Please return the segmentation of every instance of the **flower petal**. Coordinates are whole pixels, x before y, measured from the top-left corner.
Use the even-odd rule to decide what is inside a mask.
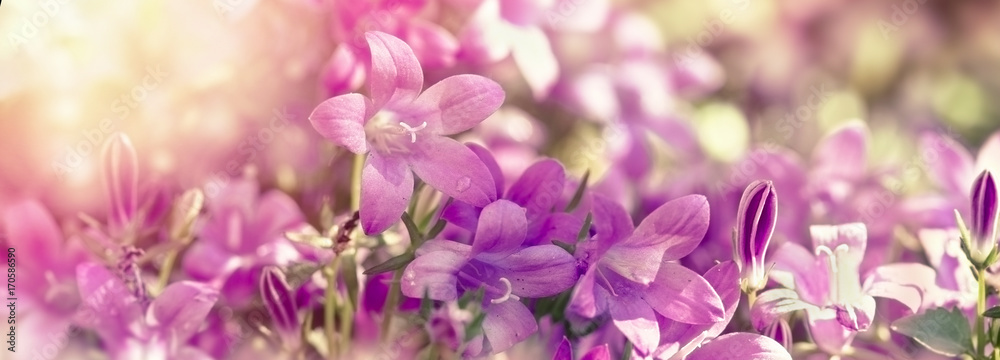
[[[370,79],[370,90],[375,109],[380,109],[388,103],[407,103],[415,99],[423,88],[423,73],[420,63],[409,46],[401,40],[391,35],[381,32],[373,31],[365,34],[371,53],[372,64]]]
[[[101,264],[95,263],[84,263],[77,266],[76,278],[83,308],[77,314],[82,314],[82,326],[92,328],[100,334],[101,338],[107,341],[114,339],[126,338],[130,336],[129,332],[134,327],[141,326],[142,310],[138,301],[122,281]]]
[[[452,139],[438,136],[425,136],[416,143],[416,153],[412,154],[409,160],[414,172],[427,184],[447,195],[459,200],[478,207],[484,207],[497,199],[497,193],[491,173],[475,153],[465,146]]]
[[[372,235],[380,233],[397,222],[408,204],[412,195],[414,184],[413,175],[403,160],[397,157],[382,155],[376,152],[370,152],[362,172],[362,179],[360,210],[360,220],[365,234]]]
[[[120,229],[126,227],[129,222],[133,220],[137,209],[138,183],[138,163],[136,151],[128,137],[123,133],[116,133],[106,142],[102,151],[102,177],[109,203],[110,214],[109,219],[109,225]]]
[[[762,335],[747,333],[731,333],[715,339],[703,345],[688,356],[686,360],[792,360],[791,356],[783,346],[774,340]]]
[[[497,161],[491,152],[483,146],[473,143],[466,143],[465,145],[477,155],[483,162],[489,170],[493,178],[497,193],[497,198],[501,198],[504,188],[504,176]]]
[[[577,282],[576,259],[560,247],[553,245],[539,245],[523,249],[505,258],[502,266],[498,266],[498,276],[506,278],[511,282],[513,294],[526,297],[537,298],[555,295],[572,287]]]
[[[868,295],[873,296],[894,299],[905,305],[914,313],[918,312],[926,294],[935,287],[935,280],[936,274],[935,270],[926,265],[917,263],[897,263],[877,267],[864,282],[863,291]]]
[[[807,321],[809,332],[815,344],[822,350],[830,354],[841,354],[850,344],[857,333],[843,326],[837,319],[837,311],[831,308],[827,308],[807,310]]]
[[[484,207],[480,216],[472,246],[472,257],[484,252],[497,254],[505,256],[519,249],[524,240],[527,229],[527,220],[525,216],[525,210],[513,202],[501,199]]]
[[[610,360],[611,358],[608,344],[603,344],[593,348],[582,356],[579,360]]]
[[[920,137],[921,158],[932,170],[926,172],[927,176],[947,193],[958,194],[965,194],[975,175],[972,155],[960,144],[945,135],[932,132],[927,132]]]
[[[538,330],[538,326],[530,310],[523,304],[517,301],[506,301],[498,304],[492,304],[485,309],[486,316],[483,322],[483,331],[491,346],[494,353],[501,352],[526,339]]]
[[[458,299],[457,286],[457,274],[461,267],[466,264],[467,258],[461,254],[449,251],[432,251],[419,256],[406,266],[401,282],[401,290],[404,295],[414,298],[423,298],[425,290],[430,299],[445,301]]]
[[[626,238],[632,234],[633,230],[633,225],[632,220],[621,205],[616,202],[601,195],[595,195],[593,198],[593,220],[592,224],[600,248],[606,249]]]
[[[820,181],[832,179],[857,180],[861,178],[867,170],[867,154],[869,138],[868,129],[864,122],[857,120],[848,123],[835,130],[821,140],[814,151],[813,161],[814,169],[811,176]]]
[[[360,94],[352,93],[334,97],[327,100],[318,105],[309,116],[310,122],[315,130],[327,139],[355,154],[361,154],[367,152],[368,148],[364,125],[368,118],[371,107],[370,100]]]
[[[676,260],[690,253],[701,241],[708,229],[709,214],[707,198],[700,195],[692,195],[676,199],[661,206],[652,213],[636,228],[634,233],[624,241],[613,245],[605,255],[603,262],[620,274],[633,281],[647,285],[657,274],[660,262]]]
[[[151,303],[147,313],[147,322],[150,326],[157,327],[165,339],[171,339],[180,343],[185,343],[199,328],[204,322],[209,312],[219,298],[219,292],[203,284],[190,281],[180,281],[170,285]]]
[[[608,302],[608,308],[614,324],[633,344],[635,351],[644,356],[652,353],[658,345],[660,336],[653,309],[641,298],[634,296],[623,295],[615,297]]]
[[[470,74],[463,74],[448,77],[433,85],[421,94],[416,100],[416,107],[420,108],[439,109],[421,119],[428,122],[430,132],[442,135],[453,135],[471,129],[480,123],[492,114],[504,103],[505,93],[498,83],[486,77]]]
[[[563,166],[557,161],[553,159],[543,159],[531,165],[511,187],[507,192],[507,198],[526,208],[530,216],[549,213],[563,194],[566,176]]]
[[[678,321],[691,324],[706,324],[724,321],[725,313],[721,299],[709,283],[702,277],[696,273],[678,264],[670,262],[664,262],[661,266],[654,280],[649,285],[648,289],[641,296],[652,308],[665,317]]]
[[[765,291],[760,294],[753,305],[751,312],[751,319],[754,326],[758,331],[762,331],[775,322],[781,316],[789,312],[805,309],[813,309],[817,306],[804,302],[794,290],[779,288]]]
[[[797,291],[805,302],[822,303],[828,294],[828,276],[826,268],[820,267],[813,253],[798,244],[788,242],[779,247],[774,254],[774,265],[769,274],[771,279],[785,287]]]
[[[564,336],[552,359],[553,360],[573,360],[572,351],[572,347],[568,339]]]
[[[596,274],[597,266],[591,266],[584,275],[580,277],[578,284],[573,290],[567,309],[570,312],[586,318],[593,318],[603,313],[606,309],[606,299],[607,301],[606,291],[601,287],[596,285]]]

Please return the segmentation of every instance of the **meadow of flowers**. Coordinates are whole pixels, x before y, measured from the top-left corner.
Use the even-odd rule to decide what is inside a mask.
[[[794,0],[349,0],[81,1],[9,1],[0,7],[0,148],[0,240],[8,250],[3,359],[721,359],[1000,359],[1000,265],[998,261],[1000,138],[1000,65],[1000,5],[989,2]]]

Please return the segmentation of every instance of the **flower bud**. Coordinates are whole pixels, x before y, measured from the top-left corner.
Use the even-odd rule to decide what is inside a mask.
[[[998,207],[998,198],[996,185],[993,176],[988,170],[984,170],[974,181],[971,193],[972,205],[972,220],[969,234],[971,238],[966,240],[972,263],[983,264],[996,245],[997,237]]]
[[[297,308],[292,291],[285,278],[284,274],[278,267],[269,266],[264,268],[261,278],[261,296],[271,318],[274,327],[288,346],[295,349],[298,345],[299,337],[298,333],[299,321],[297,314]]]
[[[765,252],[773,234],[776,222],[777,200],[775,190],[771,181],[757,180],[750,184],[744,191],[739,207],[733,245],[734,257],[741,270],[741,287],[744,292],[753,292],[763,287],[766,283],[766,271],[764,261]]]
[[[109,202],[109,225],[116,230],[124,229],[132,220],[137,210],[138,166],[136,152],[128,136],[123,133],[116,133],[109,138],[102,149],[102,179]]]
[[[785,318],[781,317],[769,326],[765,331],[766,336],[770,337],[783,346],[787,350],[792,351],[792,334],[791,327]]]

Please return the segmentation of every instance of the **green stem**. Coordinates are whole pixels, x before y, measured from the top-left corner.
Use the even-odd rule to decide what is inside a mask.
[[[324,327],[329,346],[329,351],[328,355],[331,360],[337,358],[338,348],[338,340],[336,332],[335,313],[337,306],[337,273],[339,269],[340,257],[335,256],[330,265],[325,271],[326,275],[327,285],[325,296],[324,311]]]
[[[404,269],[397,269],[394,274],[392,283],[390,285],[390,289],[385,302],[383,310],[383,314],[381,338],[387,341],[394,311],[398,304],[401,293],[401,280]]]
[[[365,162],[366,156],[363,154],[356,154],[353,160],[351,183],[351,211],[358,211],[360,208],[361,180],[361,176]]]
[[[976,343],[977,349],[976,356],[981,357],[983,356],[987,340],[984,328],[984,320],[983,313],[985,312],[986,300],[986,293],[985,278],[986,274],[984,269],[978,269],[978,289],[977,308],[975,328],[977,334]]]
[[[747,293],[748,304],[748,308],[751,309],[756,301],[757,296],[756,294],[756,290],[752,290]]]
[[[172,250],[168,252],[162,267],[160,271],[159,280],[159,284],[160,294],[165,289],[168,284],[171,273],[176,261],[178,254],[178,250]]]

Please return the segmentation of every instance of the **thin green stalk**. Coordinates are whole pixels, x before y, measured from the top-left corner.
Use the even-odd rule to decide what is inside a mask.
[[[365,162],[366,156],[363,154],[356,154],[353,161],[351,184],[351,211],[358,211],[360,208],[361,180],[361,176]]]
[[[337,356],[339,345],[336,332],[335,315],[335,311],[337,307],[338,300],[337,291],[337,273],[339,269],[340,257],[336,255],[325,272],[326,274],[327,286],[325,294],[324,311],[324,327],[329,346],[329,351],[328,355],[330,359],[335,359]]]
[[[984,320],[983,313],[985,312],[986,300],[986,293],[985,278],[986,274],[984,269],[978,269],[978,292],[975,328],[977,334],[976,343],[977,348],[976,353],[976,357],[983,357],[985,347],[987,340],[984,328]]]
[[[399,269],[395,271],[388,295],[383,310],[383,314],[381,338],[387,341],[393,315],[395,310],[398,305],[401,292],[401,280],[404,269]]]
[[[748,304],[748,308],[752,308],[754,304],[756,301],[757,295],[755,290],[751,291],[750,290],[747,294]]]
[[[179,252],[175,249],[168,252],[168,253],[165,259],[159,275],[159,291],[161,294],[168,284],[171,272],[174,266]]]

